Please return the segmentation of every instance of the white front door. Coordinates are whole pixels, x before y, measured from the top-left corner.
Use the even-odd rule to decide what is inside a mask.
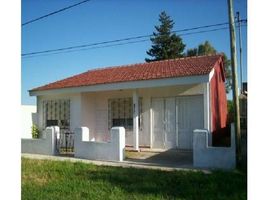
[[[196,129],[202,129],[204,126],[203,96],[201,95],[197,95],[195,96],[191,96],[177,97],[176,100],[176,120],[178,132],[178,148],[181,149],[192,149],[193,141],[193,130]]]
[[[154,98],[152,99],[153,119],[152,118],[153,124],[153,148],[159,148],[166,149],[175,148],[176,146],[176,127],[175,120],[176,116],[175,111],[175,98],[173,97],[171,98]]]

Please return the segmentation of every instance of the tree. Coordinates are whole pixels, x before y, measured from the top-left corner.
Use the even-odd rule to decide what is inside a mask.
[[[228,124],[235,122],[234,121],[234,105],[232,100],[227,100],[227,104],[228,116]]]
[[[202,56],[203,55],[213,54],[217,53],[216,49],[207,41],[205,41],[204,44],[200,44],[198,47],[198,55]]]
[[[200,56],[204,55],[213,54],[217,53],[217,50],[207,41],[203,42],[205,43],[198,44],[200,45],[196,48],[190,49],[187,50],[186,56]],[[227,57],[223,52],[223,58],[225,73],[226,82],[225,84],[226,92],[229,93],[231,89],[232,83],[231,75],[230,60],[229,61]]]
[[[223,54],[223,58],[225,73],[225,77],[226,81],[225,83],[226,93],[229,93],[232,88],[232,79],[231,66],[231,62],[227,57],[224,52]]]
[[[189,56],[199,56],[211,54],[215,54],[217,52],[215,48],[207,41],[206,41],[202,44],[198,44],[200,45],[196,48],[188,49],[186,55]]]
[[[185,46],[185,45],[180,37],[174,33],[172,33],[172,30],[174,23],[173,21],[164,11],[160,13],[159,18],[160,25],[159,26],[155,26],[156,32],[153,32],[153,36],[150,39],[153,44],[150,50],[146,52],[148,55],[152,57],[153,58],[145,58],[145,61],[148,62],[155,61],[159,60],[172,59],[185,56],[183,54],[183,53]]]
[[[198,49],[196,48],[192,48],[194,49],[188,49],[186,55],[186,56],[190,57],[188,56],[197,56],[198,54]]]

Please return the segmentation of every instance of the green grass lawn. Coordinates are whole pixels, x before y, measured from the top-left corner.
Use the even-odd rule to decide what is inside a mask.
[[[231,172],[215,171],[210,174],[205,174],[201,172],[177,171],[168,171],[126,168],[99,166],[77,162],[77,163],[58,161],[38,160],[22,158],[22,199],[39,199],[50,200],[62,199],[66,200],[87,199],[144,199],[195,199],[199,200],[206,199],[215,199],[219,200],[224,199],[232,200],[239,199],[246,199],[246,174],[238,171]]]

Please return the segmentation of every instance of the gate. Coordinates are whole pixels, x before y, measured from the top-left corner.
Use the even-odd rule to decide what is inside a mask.
[[[60,132],[59,136],[57,138],[57,142],[56,144],[58,153],[64,155],[74,155],[74,132],[72,132],[69,130],[65,129],[61,129]]]

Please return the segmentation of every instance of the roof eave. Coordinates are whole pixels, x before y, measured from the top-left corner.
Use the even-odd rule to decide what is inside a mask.
[[[196,84],[209,82],[210,78],[210,74],[207,74],[203,75],[187,76],[171,78],[157,79],[134,81],[121,82],[105,84],[100,84],[88,86],[84,86],[74,87],[56,89],[42,90],[29,90],[29,92],[30,96],[34,96],[47,95],[75,93],[86,92],[108,91],[114,90],[127,89],[147,88],[158,87],[170,86],[175,85],[179,85]]]

